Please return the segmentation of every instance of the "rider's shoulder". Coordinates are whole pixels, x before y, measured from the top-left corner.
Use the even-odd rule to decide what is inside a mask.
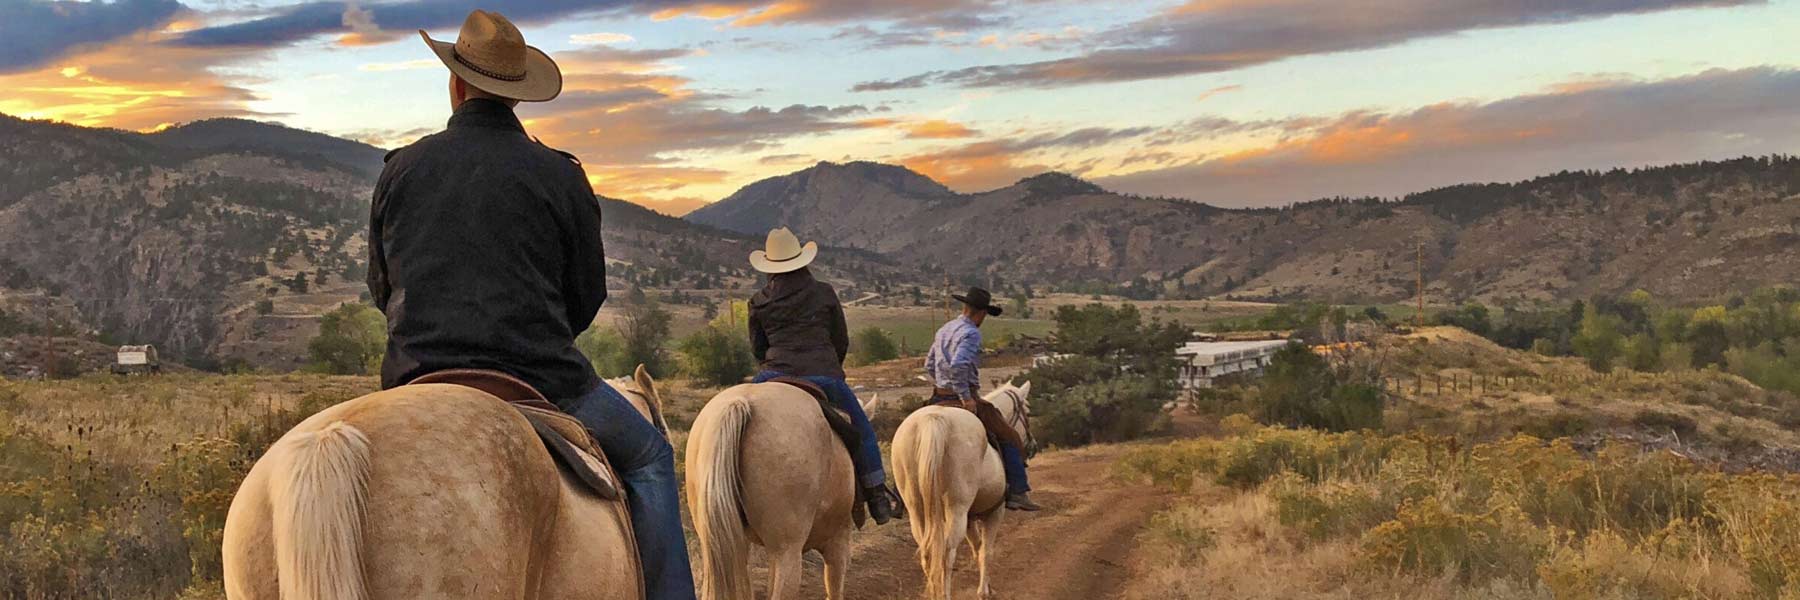
[[[569,152],[552,147],[544,143],[536,137],[532,137],[531,140],[539,146],[552,152],[578,167],[582,166],[580,159],[573,154]]]
[[[435,146],[442,138],[442,132],[423,136],[409,143],[388,150],[383,157],[383,164],[392,164],[398,161],[404,162],[404,160],[418,155],[420,151]]]

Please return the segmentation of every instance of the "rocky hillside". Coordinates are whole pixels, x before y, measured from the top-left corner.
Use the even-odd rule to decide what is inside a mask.
[[[1333,198],[1275,209],[1227,210],[1175,199],[1122,196],[1066,174],[1050,173],[1025,179],[1004,189],[960,195],[904,168],[867,163],[827,164],[761,181],[686,217],[695,222],[742,232],[760,231],[779,221],[825,243],[870,249],[933,272],[1078,289],[1110,289],[1145,295],[1231,295],[1267,299],[1305,297],[1349,302],[1396,300],[1412,296],[1421,256],[1430,299],[1544,300],[1644,288],[1665,297],[1696,299],[1800,278],[1800,159],[1772,156],[1634,170],[1562,173],[1517,183],[1466,185],[1422,192],[1395,200]]]
[[[275,368],[298,366],[321,313],[362,296],[368,199],[384,151],[362,144],[274,125],[234,119],[201,121],[149,135],[0,117],[0,296],[43,293],[77,308],[79,329],[116,342],[156,343],[169,357],[203,365],[240,360]],[[756,240],[663,216],[622,201],[601,199],[612,287],[746,287],[753,281],[744,260]],[[898,268],[868,253],[835,252],[822,268],[842,280],[883,282],[900,278]]]

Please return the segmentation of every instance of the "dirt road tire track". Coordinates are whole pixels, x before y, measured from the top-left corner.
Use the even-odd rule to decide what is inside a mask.
[[[1102,447],[1042,455],[1031,464],[1035,498],[1046,508],[1038,513],[1008,512],[989,573],[997,600],[1095,600],[1119,597],[1127,580],[1139,533],[1153,514],[1167,503],[1168,496],[1148,486],[1118,483],[1109,477],[1114,461],[1124,452],[1124,447]],[[847,594],[849,600],[908,600],[921,597],[922,576],[908,526],[902,521],[877,528],[872,526],[857,534]],[[965,544],[959,552],[954,593],[957,598],[975,598],[977,572]],[[803,598],[823,598],[818,559],[810,554]]]

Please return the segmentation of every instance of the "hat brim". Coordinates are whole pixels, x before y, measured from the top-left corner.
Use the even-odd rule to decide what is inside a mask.
[[[800,254],[786,260],[772,260],[768,258],[766,252],[762,250],[753,251],[748,258],[754,270],[768,274],[780,274],[794,271],[807,266],[815,259],[818,253],[818,242],[807,242],[802,248]]]
[[[969,306],[985,310],[991,316],[1000,316],[1004,313],[1002,308],[990,304],[986,305],[977,304],[972,302],[966,297],[962,295],[952,294],[951,297]]]
[[[423,29],[418,31],[427,45],[447,68],[461,79],[480,90],[501,97],[527,102],[539,102],[551,100],[560,94],[563,82],[559,67],[547,54],[535,47],[527,46],[526,73],[524,77],[516,81],[505,80],[481,74],[456,59],[454,43],[432,39]]]

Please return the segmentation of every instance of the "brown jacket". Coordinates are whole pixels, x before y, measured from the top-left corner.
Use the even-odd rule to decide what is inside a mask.
[[[748,322],[753,351],[762,369],[797,376],[823,376],[843,378],[842,363],[848,352],[849,340],[843,308],[833,288],[828,284],[815,280],[809,270],[804,268],[794,272],[771,276],[768,284],[750,300]]]

